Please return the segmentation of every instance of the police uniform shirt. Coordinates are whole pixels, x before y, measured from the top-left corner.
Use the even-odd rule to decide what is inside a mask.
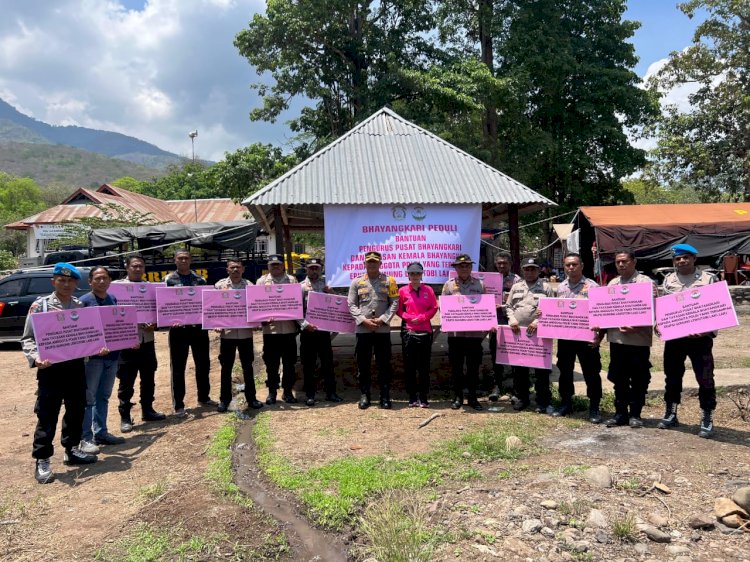
[[[274,321],[262,323],[262,331],[264,335],[279,334],[285,334],[296,333],[299,323],[294,320],[274,320]],[[295,277],[285,273],[278,277],[274,277],[269,273],[260,277],[256,283],[258,286],[263,285],[286,284],[296,284],[298,283]]]
[[[662,286],[665,293],[669,294],[683,291],[693,287],[699,287],[708,285],[716,282],[716,277],[708,272],[696,269],[692,274],[686,275],[681,275],[676,271],[669,274],[665,277]]]
[[[567,278],[558,285],[557,292],[557,298],[580,299],[588,299],[588,291],[590,288],[600,286],[593,280],[582,276],[577,283],[571,285],[571,281]]]
[[[167,275],[164,279],[164,281],[168,287],[190,286],[206,285],[205,279],[191,270],[188,274],[182,275],[175,271]]]
[[[321,293],[325,292],[326,284],[324,276],[319,276],[317,280],[313,281],[306,277],[301,283],[303,294],[303,303],[305,311],[307,310],[307,301],[309,292],[317,292]],[[303,319],[300,325],[301,329],[305,329],[309,324],[306,319]]]
[[[653,332],[652,327],[637,327],[633,333],[623,333],[617,328],[611,328],[607,330],[607,338],[610,343],[616,343],[625,345],[642,346],[652,346]],[[609,282],[608,286],[637,283],[654,283],[649,277],[637,272],[631,278],[625,279],[619,276]]]
[[[139,343],[147,343],[155,341],[154,330],[148,331],[144,329],[145,324],[138,324],[139,330]],[[137,284],[148,283],[144,281],[136,282],[132,282],[126,278],[118,280],[112,282],[115,283],[133,283]]]
[[[241,278],[239,283],[234,284],[229,276],[227,278],[220,280],[215,283],[214,288],[220,290],[245,290],[246,287],[254,284],[247,279]],[[231,329],[222,329],[221,332],[220,337],[224,339],[247,339],[252,338],[252,329],[248,328],[233,328]]]
[[[519,326],[525,327],[529,325],[537,318],[537,314],[539,299],[543,297],[554,297],[554,291],[551,285],[542,278],[538,278],[530,287],[526,281],[521,281],[513,285],[511,289],[508,301],[507,308],[509,323],[518,323]]]
[[[27,315],[23,333],[21,340],[23,352],[28,361],[31,368],[35,367],[35,363],[39,358],[38,350],[31,320],[31,315],[34,313],[83,308],[84,304],[76,297],[72,296],[69,303],[63,303],[58,297],[56,293],[52,293],[51,295],[37,298],[31,306]]]
[[[450,279],[444,283],[441,295],[473,295],[486,293],[484,283],[480,280],[472,276],[464,282],[458,276]],[[465,332],[447,332],[448,337],[466,337],[485,338],[486,332],[480,331]]]
[[[372,280],[366,273],[354,280],[350,286],[348,297],[349,311],[357,323],[355,333],[373,333],[369,329],[362,325],[365,319],[382,319],[382,324],[376,328],[375,333],[390,333],[390,322],[398,307],[398,287],[394,278],[381,273]]]

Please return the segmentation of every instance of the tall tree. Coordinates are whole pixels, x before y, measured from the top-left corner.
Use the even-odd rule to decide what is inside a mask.
[[[25,251],[25,237],[21,232],[13,230],[5,230],[2,226],[37,213],[46,207],[43,200],[42,191],[38,184],[31,178],[19,178],[0,171],[0,250],[9,253],[14,256],[18,256]]]
[[[251,119],[274,121],[290,104],[293,97],[311,101],[290,124],[293,131],[311,136],[313,149],[319,148],[349,130],[355,123],[381,107],[410,95],[409,80],[402,71],[419,67],[430,48],[427,35],[433,27],[429,0],[322,0],[314,2],[303,2],[296,0],[269,0],[265,15],[256,14],[248,27],[236,36],[235,45],[260,74],[270,72],[274,82],[271,86],[261,83],[255,85],[263,100],[263,107],[251,111]]]
[[[668,62],[654,78],[651,84],[654,90],[664,91],[680,85],[694,84],[698,89],[688,97],[691,106],[688,112],[681,112],[677,106],[668,107],[664,117],[658,127],[658,145],[655,151],[656,169],[663,180],[680,182],[693,187],[712,200],[723,198],[750,200],[750,3],[737,0],[692,0],[678,5],[689,18],[695,17],[699,10],[705,10],[708,18],[696,28],[691,46],[680,52],[672,53]]]

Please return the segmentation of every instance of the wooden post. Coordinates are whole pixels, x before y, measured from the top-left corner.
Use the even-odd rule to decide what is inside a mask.
[[[512,261],[512,267],[511,271],[517,274],[520,274],[520,248],[519,225],[518,205],[510,204],[508,208],[509,243]]]
[[[275,242],[274,253],[284,255],[284,230],[283,223],[281,215],[281,207],[278,205],[274,207],[274,222]]]

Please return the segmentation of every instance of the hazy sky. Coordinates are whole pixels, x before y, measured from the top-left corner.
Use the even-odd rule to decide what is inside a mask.
[[[72,124],[120,132],[146,140],[164,149],[187,156],[190,152],[189,130],[197,129],[196,156],[219,161],[224,153],[257,141],[288,145],[291,136],[284,124],[249,122],[248,113],[259,102],[248,86],[259,78],[233,46],[233,38],[266,3],[258,0],[0,0],[0,97],[28,115],[51,124]],[[683,49],[689,43],[696,24],[676,9],[677,0],[629,0],[628,19],[637,19],[643,24],[633,40],[641,60],[635,71],[642,76],[660,66],[671,51]],[[674,100],[684,102],[685,91],[675,92]]]

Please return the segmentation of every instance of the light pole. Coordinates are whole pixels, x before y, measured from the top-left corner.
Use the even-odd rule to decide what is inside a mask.
[[[198,136],[198,132],[199,131],[195,130],[191,132],[189,132],[189,138],[191,139],[192,151],[192,158],[193,164],[195,161],[194,141],[197,136]]]

